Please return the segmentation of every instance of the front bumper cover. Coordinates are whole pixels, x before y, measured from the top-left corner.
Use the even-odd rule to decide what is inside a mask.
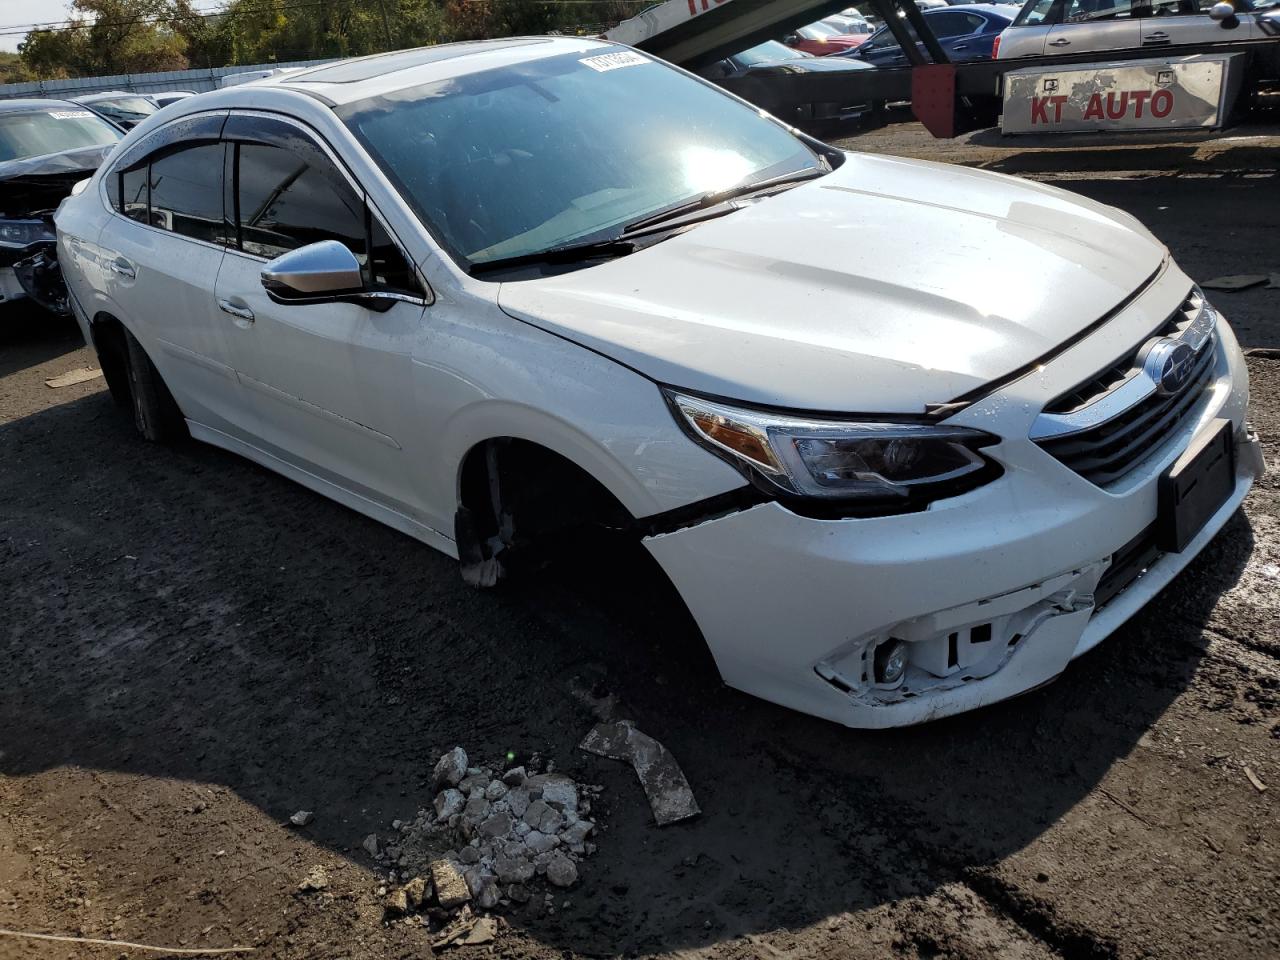
[[[924,512],[862,519],[824,520],[802,517],[773,502],[646,539],[646,545],[680,592],[713,652],[725,683],[762,698],[853,727],[880,728],[920,723],[1006,699],[1048,682],[1134,614],[1192,560],[1235,512],[1263,467],[1260,444],[1246,425],[1247,375],[1235,338],[1223,322],[1212,382],[1189,421],[1122,480],[1104,489],[1096,487],[1024,439],[994,448],[1007,473],[982,489],[936,504]],[[1219,417],[1233,421],[1236,438],[1236,481],[1230,496],[1181,553],[1160,555],[1139,578],[1099,609],[1092,594],[1116,553],[1151,526],[1156,516],[1158,479],[1198,433]],[[922,645],[911,662],[936,664],[900,689],[879,689],[868,672],[869,650],[892,636]],[[991,422],[1012,409],[1028,417],[1041,407],[995,395],[953,421],[985,423],[1001,436],[1018,436],[1019,427]]]

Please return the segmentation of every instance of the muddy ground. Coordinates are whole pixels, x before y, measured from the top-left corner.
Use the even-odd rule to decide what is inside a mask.
[[[680,957],[1252,958],[1280,956],[1280,473],[1266,478],[1211,547],[1145,611],[1051,686],[1012,702],[911,731],[854,733],[721,688],[691,628],[638,561],[586,562],[567,576],[548,573],[503,594],[471,592],[445,557],[231,455],[192,443],[170,450],[140,443],[98,381],[52,390],[43,380],[93,362],[72,325],[5,313],[0,332],[0,928],[193,947],[257,946],[256,956],[291,958],[428,957],[431,935],[415,923],[383,924],[378,877],[360,842],[430,803],[429,773],[438,754],[457,743],[485,759],[539,751],[575,777],[606,787],[595,812],[605,829],[576,889],[507,913],[498,941],[457,954],[536,958],[659,954]],[[1127,208],[1147,221],[1194,277],[1279,269],[1280,183],[1264,163],[1181,177],[1099,169],[1086,176],[1067,158],[1065,186]],[[677,755],[704,811],[700,819],[657,830],[630,770],[575,749],[604,696]],[[1214,295],[1250,347],[1280,347],[1280,290]],[[1280,465],[1280,359],[1252,359],[1256,417],[1273,471]],[[125,950],[0,938],[0,958],[117,957]],[[890,130],[858,145],[928,155],[928,144],[910,129]],[[330,869],[329,890],[302,895],[297,883],[318,863]],[[963,162],[1006,166],[979,143]],[[316,812],[304,829],[285,825],[299,808]]]

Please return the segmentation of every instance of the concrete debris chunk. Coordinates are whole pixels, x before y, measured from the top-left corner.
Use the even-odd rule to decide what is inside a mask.
[[[422,909],[428,897],[428,884],[425,878],[418,876],[407,881],[403,888],[408,906],[414,910]]]
[[[698,815],[700,811],[688,782],[674,758],[662,744],[636,729],[630,720],[596,724],[580,744],[580,749],[599,756],[631,763],[644,789],[657,824],[661,826]]]
[[[504,798],[512,815],[517,818],[523,818],[531,802],[528,791],[521,786],[510,790]]]
[[[45,380],[46,386],[55,389],[90,381],[103,376],[102,370],[97,368],[79,368],[53,378]]]
[[[433,949],[440,950],[456,946],[479,946],[491,943],[496,939],[498,930],[497,921],[491,917],[475,917],[468,914],[461,916],[445,929],[432,945]]]
[[[467,769],[467,756],[464,750],[459,746],[455,747],[440,757],[433,770],[433,785],[437,790],[446,786],[456,787],[466,775]]]
[[[495,869],[498,881],[505,884],[528,882],[535,876],[535,869],[531,862],[524,858],[499,855],[495,861]]]
[[[386,897],[384,903],[384,913],[386,917],[391,918],[407,915],[411,910],[408,895],[404,888],[398,888],[391,891]]]
[[[466,881],[456,865],[446,860],[436,860],[430,864],[428,872],[440,906],[449,909],[460,906],[471,900],[471,894]]]
[[[437,820],[446,821],[451,817],[462,812],[467,802],[466,797],[457,788],[448,788],[439,793],[436,798],[434,804]]]
[[[513,820],[509,813],[503,812],[498,812],[492,814],[479,825],[478,831],[481,836],[488,838],[504,838],[512,832]]]
[[[372,857],[376,858],[380,851],[379,842],[376,834],[369,834],[362,842],[363,849]]]
[[[546,876],[548,881],[556,887],[565,888],[572,886],[578,879],[578,873],[575,864],[564,854],[558,853],[552,855],[546,866]]]
[[[536,830],[531,830],[523,839],[525,847],[533,854],[545,853],[560,845],[561,841],[559,837],[553,834],[545,834]]]
[[[1205,281],[1199,285],[1204,289],[1236,292],[1269,282],[1269,275],[1253,274],[1223,276]]]
[[[1252,769],[1248,766],[1244,766],[1243,771],[1253,787],[1260,793],[1266,792],[1268,788]]]
[[[313,820],[314,816],[313,811],[299,810],[289,818],[290,824],[297,827],[303,827],[308,825]]]
[[[502,779],[503,783],[510,787],[521,786],[527,775],[525,766],[518,766],[508,770],[503,774]]]
[[[308,873],[298,885],[298,890],[304,893],[317,892],[326,889],[329,884],[329,877],[324,867],[317,865]]]
[[[531,789],[539,790],[542,801],[561,812],[576,812],[579,800],[577,786],[571,778],[562,774],[548,773],[529,778],[528,784]]]

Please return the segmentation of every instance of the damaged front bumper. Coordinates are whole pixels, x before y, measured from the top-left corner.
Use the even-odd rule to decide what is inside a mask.
[[[67,290],[58,259],[56,240],[35,242],[21,249],[0,249],[0,303],[28,298],[47,310],[60,316],[68,315],[70,311]]]
[[[914,514],[837,520],[803,517],[774,501],[647,538],[645,544],[676,586],[706,638],[726,684],[768,700],[853,727],[884,728],[924,722],[1007,699],[1050,681],[1139,610],[1188,564],[1235,512],[1263,467],[1260,444],[1246,423],[1247,375],[1232,337],[1217,361],[1215,381],[1185,431],[1154,452],[1118,485],[1103,490],[1026,444],[1010,443],[1000,449],[1007,473],[992,484]],[[1191,441],[1224,419],[1231,421],[1235,447],[1234,487],[1195,537],[1178,553],[1158,553],[1148,541],[1156,524],[1159,480]],[[873,666],[878,645],[905,641],[907,665],[902,676],[886,683]]]

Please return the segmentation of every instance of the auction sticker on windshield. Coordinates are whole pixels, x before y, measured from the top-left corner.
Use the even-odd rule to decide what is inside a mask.
[[[92,115],[90,111],[50,111],[48,115],[56,119],[81,119],[88,118]]]
[[[586,58],[579,61],[597,72],[605,72],[619,68],[643,64],[649,62],[647,58],[635,52],[625,51]]]

